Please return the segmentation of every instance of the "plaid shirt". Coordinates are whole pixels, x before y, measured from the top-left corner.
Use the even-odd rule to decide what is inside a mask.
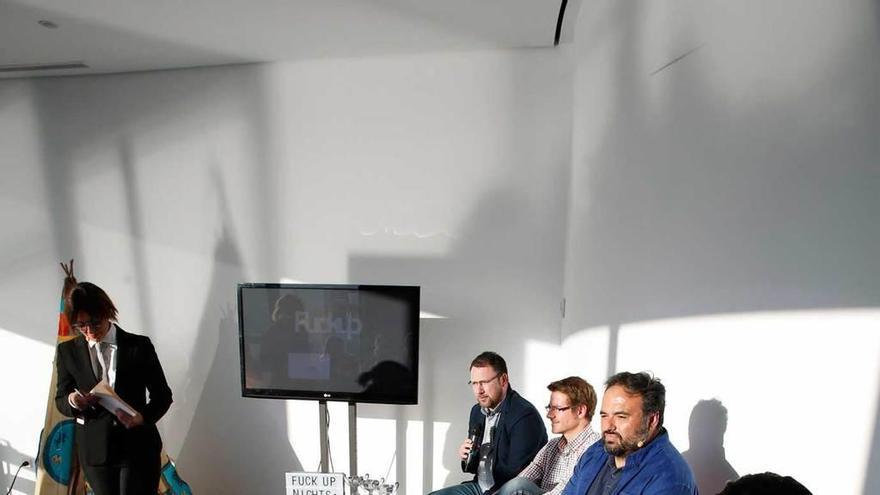
[[[600,439],[600,435],[594,431],[589,424],[572,442],[566,442],[564,435],[550,440],[537,454],[533,460],[518,476],[530,479],[549,495],[556,495],[562,492],[573,472],[582,454],[594,443]]]

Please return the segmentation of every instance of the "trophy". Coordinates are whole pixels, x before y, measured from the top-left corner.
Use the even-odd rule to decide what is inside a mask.
[[[366,495],[393,495],[399,487],[399,482],[389,483],[385,483],[385,478],[372,479],[368,473],[361,476],[356,476],[348,477],[348,482],[350,489],[350,495],[361,495],[362,493]]]
[[[363,478],[360,476],[356,476],[352,477],[348,477],[349,486],[351,491],[349,491],[350,495],[358,495],[360,486],[363,484]]]

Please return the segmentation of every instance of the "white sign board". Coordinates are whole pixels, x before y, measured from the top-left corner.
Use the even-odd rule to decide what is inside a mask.
[[[340,473],[293,472],[289,472],[285,474],[285,483],[286,495],[344,495],[344,475]]]

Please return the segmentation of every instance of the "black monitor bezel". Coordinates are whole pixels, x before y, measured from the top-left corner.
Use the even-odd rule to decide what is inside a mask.
[[[240,379],[242,397],[252,398],[309,400],[402,405],[418,405],[418,373],[420,318],[420,286],[359,284],[310,284],[288,283],[239,283],[237,288],[238,318],[238,335],[240,356]],[[248,388],[246,384],[246,372],[244,338],[244,325],[242,307],[242,292],[247,289],[301,289],[332,290],[359,290],[379,292],[392,290],[399,291],[414,291],[407,300],[415,306],[410,313],[410,326],[414,329],[411,347],[409,353],[410,362],[414,364],[412,371],[414,383],[412,396],[400,398],[375,394],[303,390]]]

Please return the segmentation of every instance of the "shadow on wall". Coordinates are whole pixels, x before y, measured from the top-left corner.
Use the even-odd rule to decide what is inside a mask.
[[[78,84],[89,85],[86,77],[47,77],[35,79],[3,80],[0,84],[16,93],[13,99],[0,103],[0,108],[10,104],[13,114],[18,107],[22,118],[9,124],[17,139],[11,140],[0,166],[4,184],[0,186],[4,199],[14,204],[19,212],[4,224],[5,238],[0,253],[0,271],[6,281],[21,277],[27,286],[15,289],[20,292],[32,291],[36,294],[56,293],[58,260],[77,259],[77,273],[100,282],[93,268],[108,263],[84,257],[81,223],[89,220],[78,217],[78,199],[94,199],[96,188],[77,199],[76,184],[96,176],[72,166],[74,157],[83,150],[93,149],[102,141],[111,138],[130,123],[162,111],[162,105],[149,98],[129,96],[124,104],[107,103],[116,93],[111,89],[92,93],[70,90]],[[113,43],[106,40],[128,39],[134,45],[159,52],[194,57],[204,60],[229,60],[206,49],[183,45],[136,33],[124,32],[48,9],[5,2],[2,8],[3,14],[29,23],[32,19],[51,18],[65,27],[68,37],[73,33],[88,33],[96,53],[112,51]],[[0,311],[5,327],[37,341],[54,346],[55,333],[47,331],[54,316],[45,311],[44,299],[32,296],[14,300],[3,298]],[[106,209],[114,211],[125,210],[122,216],[139,214],[129,202]],[[136,223],[120,229],[139,236]],[[137,286],[138,296],[149,302],[147,293]],[[136,266],[139,283],[143,280],[140,266]],[[105,117],[117,110],[116,119]],[[66,111],[83,109],[80,115]],[[45,313],[45,319],[33,317]],[[51,272],[51,277],[41,276]]]
[[[567,332],[692,316],[769,311],[880,307],[880,265],[876,261],[876,247],[880,242],[880,174],[876,173],[880,150],[880,86],[877,53],[877,1],[865,1],[834,20],[818,20],[814,9],[801,10],[791,21],[797,28],[783,34],[742,32],[735,46],[700,22],[700,11],[676,13],[695,20],[666,37],[668,58],[652,60],[661,50],[649,50],[649,36],[666,28],[643,3],[617,1],[591,20],[607,27],[597,31],[580,25],[578,34],[601,33],[604,39],[579,44],[573,181],[569,252],[566,266]],[[697,405],[691,418],[692,465],[702,485],[732,469],[723,458],[722,439],[710,405]],[[799,64],[785,64],[783,46],[791,48],[791,33],[802,35],[811,22],[820,22],[837,45],[829,52],[814,51],[805,36]],[[752,36],[764,36],[773,48],[757,55],[745,49]],[[878,416],[869,466],[876,466],[880,450],[880,420]],[[877,493],[878,476],[869,468],[864,493]],[[874,11],[873,27],[855,13],[868,4]],[[737,20],[765,15],[753,8]],[[663,67],[684,52],[690,55]],[[708,421],[693,422],[708,413]],[[753,29],[767,28],[755,21]]]
[[[467,433],[467,414],[475,399],[467,385],[469,360],[487,348],[498,352],[508,360],[512,387],[522,392],[527,383],[525,340],[559,343],[559,313],[570,161],[570,71],[556,59],[529,52],[503,67],[510,73],[502,75],[505,87],[489,89],[473,114],[475,134],[461,137],[467,147],[472,139],[488,141],[475,147],[478,156],[463,156],[456,146],[438,145],[433,158],[456,163],[436,170],[387,178],[396,190],[421,191],[415,205],[402,201],[400,194],[382,198],[374,187],[357,191],[369,203],[387,205],[373,218],[361,219],[361,224],[392,219],[391,224],[369,225],[349,250],[349,283],[420,285],[422,309],[443,318],[421,320],[419,405],[402,407],[363,405],[358,416],[395,420],[396,439],[392,447],[398,463],[392,477],[401,483],[400,493],[428,492],[435,487],[452,485],[471,477],[461,472],[456,450]],[[407,421],[420,422],[422,431],[408,438],[420,440],[419,451],[407,450]],[[485,138],[478,122],[488,116],[494,117],[484,123],[491,128]],[[446,434],[438,438],[438,429],[449,426]],[[419,171],[418,161],[406,166]],[[455,187],[458,182],[467,182],[468,188]],[[349,212],[341,221],[351,224]],[[412,253],[390,255],[358,253],[369,253]],[[352,200],[351,211],[360,205]],[[545,70],[535,71],[536,63]]]
[[[223,223],[223,230],[216,244],[214,259],[215,268],[195,347],[197,353],[191,366],[195,371],[203,367],[198,364],[210,359],[206,380],[196,403],[192,422],[182,446],[178,464],[184,479],[191,479],[194,492],[217,493],[271,493],[284,491],[283,472],[302,470],[301,466],[286,436],[278,433],[287,431],[287,415],[284,401],[246,399],[240,396],[239,350],[237,344],[237,319],[234,300],[236,284],[244,280],[240,251],[235,241],[222,186],[218,177]],[[199,393],[197,380],[183,395],[185,401]],[[205,322],[216,322],[218,312],[221,316],[216,328]]]
[[[120,285],[131,285],[142,319],[133,325],[153,333],[154,342],[168,338],[165,328],[179,333],[184,346],[194,341],[196,352],[185,362],[166,366],[177,403],[160,426],[183,478],[197,491],[224,493],[237,486],[236,493],[280,491],[278,474],[300,465],[282,432],[287,432],[285,407],[280,403],[244,403],[238,394],[238,354],[236,346],[235,285],[244,279],[241,251],[233,226],[236,215],[249,215],[243,238],[252,244],[261,271],[274,272],[275,263],[272,221],[275,208],[271,191],[272,133],[267,130],[263,67],[245,66],[89,77],[37,80],[32,83],[38,117],[46,193],[51,200],[45,207],[52,222],[52,237],[37,241],[76,258],[79,274],[106,273]],[[168,323],[169,315],[190,314],[195,318],[204,300],[198,331],[168,327],[149,327],[148,321]],[[205,260],[214,268],[205,284],[189,279],[184,261]],[[186,297],[169,308],[156,306],[159,300],[168,300],[168,283]],[[222,166],[237,186],[230,202],[220,180]],[[213,252],[203,227],[220,226]],[[214,152],[231,148],[236,156],[211,162]],[[219,209],[204,208],[204,197],[218,198]],[[113,208],[90,200],[97,196],[113,200]],[[251,439],[258,436],[272,440],[258,447]],[[243,211],[228,209],[229,204],[247,204]],[[94,246],[104,236],[115,241]],[[107,255],[86,260],[84,253]],[[82,237],[85,229],[93,234],[89,239]],[[235,143],[220,142],[230,135]],[[264,481],[273,487],[262,490]]]
[[[127,82],[136,81],[137,77],[108,75],[93,77],[65,77],[33,79],[30,84],[36,109],[39,157],[44,183],[42,188],[32,184],[22,184],[13,195],[21,194],[23,202],[34,203],[34,209],[46,211],[51,222],[50,238],[24,238],[31,246],[27,251],[43,253],[48,259],[41,260],[42,266],[56,266],[59,259],[76,258],[79,273],[95,278],[95,267],[106,263],[84,257],[81,224],[91,222],[104,227],[106,218],[114,216],[119,210],[126,223],[109,227],[139,239],[150,234],[141,230],[144,211],[134,192],[133,156],[127,142],[123,144],[118,163],[113,161],[113,168],[121,172],[123,179],[118,187],[125,192],[127,201],[106,209],[104,218],[84,218],[77,197],[77,185],[100,176],[107,171],[94,164],[77,164],[76,159],[108,142],[112,142],[122,133],[136,129],[139,123],[148,122],[178,107],[180,101],[188,101],[202,89],[186,84],[160,95],[127,92]],[[205,60],[229,61],[227,56],[199,47],[171,44],[164,40],[139,33],[124,32],[79,19],[67,18],[54,11],[51,17],[80,32],[89,32],[93,39],[129,39],[138,45],[166,53],[185,54]],[[139,311],[143,316],[152,314],[144,261],[135,251],[136,296],[146,305]],[[48,12],[42,9],[18,5],[10,6],[18,15],[28,18],[40,18]],[[45,333],[28,336],[54,345],[54,334]],[[150,328],[149,316],[138,328]],[[101,189],[91,188],[92,195]]]
[[[0,439],[0,462],[3,466],[2,474],[0,472],[0,489],[8,490],[21,463],[27,460],[31,466],[22,468],[16,481],[14,486],[16,490],[25,493],[33,493],[35,488],[35,483],[28,479],[21,479],[25,471],[33,470],[34,461],[21,452],[11,447],[9,443],[5,440]]]
[[[261,67],[249,66],[96,76],[45,78],[28,81],[35,107],[41,184],[23,182],[10,187],[9,195],[36,211],[44,212],[49,221],[46,232],[32,228],[17,241],[32,247],[28,251],[40,253],[44,259],[32,261],[34,266],[57,266],[58,259],[76,258],[78,272],[89,278],[118,278],[132,283],[141,319],[135,326],[147,331],[158,309],[149,294],[159,282],[146,266],[144,245],[159,244],[190,252],[203,248],[194,241],[197,222],[191,217],[194,211],[182,208],[190,199],[187,194],[199,192],[198,183],[180,187],[195,175],[193,163],[164,163],[147,171],[144,163],[151,153],[168,153],[164,146],[176,146],[192,137],[194,146],[210,140],[211,125],[232,118],[247,120],[251,149],[246,149],[256,166],[250,179],[261,186],[273,181],[266,177],[270,132],[266,132]],[[84,225],[102,235],[131,239],[114,259],[132,261],[122,268],[88,255],[95,251],[95,238],[82,239]],[[14,317],[29,312],[5,307],[0,303],[5,324],[10,328],[32,328]],[[145,183],[161,183],[168,167],[179,167],[179,184],[148,188]],[[42,331],[27,336],[54,346],[54,334]],[[264,195],[265,187],[253,195],[272,212],[271,195]],[[95,195],[113,203],[113,207],[96,207]],[[162,232],[156,229],[160,215],[165,220]],[[31,314],[45,312],[44,308],[31,308]],[[167,214],[175,204],[181,209]]]
[[[433,465],[440,462],[449,474],[441,486],[449,486],[471,478],[461,471],[457,451],[463,439],[467,437],[467,414],[475,400],[466,384],[470,360],[480,352],[489,349],[499,352],[507,361],[514,390],[523,385],[525,372],[524,341],[538,339],[558,343],[558,261],[562,243],[560,220],[546,221],[518,188],[508,184],[490,191],[478,202],[470,221],[457,237],[457,244],[444,257],[389,257],[353,256],[350,261],[349,280],[361,283],[421,285],[421,309],[445,318],[421,320],[419,405],[411,408],[361,408],[361,416],[375,415],[405,423],[404,419],[417,419],[423,422],[423,466],[408,466],[421,474],[424,492],[431,491],[433,483]],[[405,491],[406,465],[400,460],[407,458],[405,429],[398,428],[396,451],[398,462],[397,478]],[[446,438],[434,438],[434,422],[450,423]],[[433,459],[434,444],[443,441],[442,459]]]
[[[726,459],[724,448],[724,435],[727,429],[728,417],[728,411],[721,402],[715,399],[699,401],[694,407],[690,416],[688,433],[689,435],[690,449],[681,453],[692,469],[700,493],[707,494],[716,494],[723,489],[727,481],[732,481],[738,479],[738,474]]]
[[[729,313],[824,308],[880,307],[880,264],[875,263],[875,248],[880,241],[880,201],[876,200],[880,182],[875,166],[880,147],[876,139],[880,99],[870,71],[857,70],[866,55],[862,46],[833,59],[809,89],[746,108],[728,108],[707,76],[707,61],[716,56],[710,44],[656,74],[641,66],[644,8],[634,3],[614,4],[620,43],[612,62],[612,111],[597,132],[602,138],[594,149],[582,144],[581,156],[575,156],[574,192],[586,201],[572,213],[572,269],[566,271],[570,296],[565,328],[573,330],[632,322]],[[808,118],[852,99],[864,104],[826,115],[825,119]],[[700,45],[700,34],[683,31],[684,46]],[[743,98],[761,98],[761,87],[749,87]]]

